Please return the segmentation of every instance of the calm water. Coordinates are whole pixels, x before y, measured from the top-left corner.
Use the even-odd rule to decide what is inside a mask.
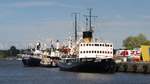
[[[108,74],[94,73],[83,73],[67,72],[59,71],[59,69],[57,68],[52,68],[34,67],[23,67],[21,61],[2,61],[1,59],[0,64],[0,84],[150,84],[150,75],[143,74],[139,74],[123,73]]]

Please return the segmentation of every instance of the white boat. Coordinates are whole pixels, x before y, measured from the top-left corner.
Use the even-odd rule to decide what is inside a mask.
[[[52,44],[50,50],[44,50],[42,56],[41,62],[40,62],[42,66],[49,67],[57,67],[57,64],[60,59],[59,51],[58,50],[59,46],[59,42],[58,39],[56,43],[56,47],[55,49],[53,45]]]
[[[40,49],[40,43],[37,43],[35,51],[32,51],[32,50],[25,52],[27,53],[22,54],[22,61],[25,66],[40,66],[40,62],[42,57],[42,51]]]

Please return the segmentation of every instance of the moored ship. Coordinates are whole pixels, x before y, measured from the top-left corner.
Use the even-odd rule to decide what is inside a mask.
[[[28,51],[23,54],[22,55],[22,61],[25,67],[26,66],[40,66],[41,59],[42,51],[40,49],[40,45],[41,47],[40,43],[37,43],[35,51],[29,50],[31,51]]]
[[[95,72],[115,72],[115,68],[116,64],[113,58],[113,44],[108,42],[98,40],[94,40],[93,37],[93,31],[91,25],[91,11],[90,9],[89,16],[89,29],[85,31],[82,32],[82,36],[77,42],[75,39],[75,43],[70,43],[73,44],[71,47],[68,47],[68,53],[64,54],[64,52],[61,57],[62,57],[58,65],[60,69],[60,70],[69,71],[78,71]],[[75,33],[76,35],[76,32]]]
[[[41,62],[40,61],[41,66],[48,67],[57,67],[57,64],[60,59],[59,50],[59,42],[57,39],[56,43],[56,47],[55,48],[53,44],[51,44],[51,48],[49,50],[47,49],[43,51]]]
[[[52,67],[56,67],[57,65],[58,60],[60,59],[58,50],[59,44],[58,40],[56,43],[56,49],[53,45],[52,43],[50,48],[42,49],[41,48],[41,43],[37,43],[36,47],[37,48],[26,51],[26,53],[22,54],[22,61],[25,66],[37,66]]]

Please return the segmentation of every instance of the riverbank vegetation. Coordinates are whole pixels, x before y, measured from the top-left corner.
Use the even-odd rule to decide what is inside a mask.
[[[20,50],[18,48],[17,50],[15,46],[11,46],[10,49],[6,50],[0,50],[0,58],[6,58],[13,57],[11,58],[16,57],[18,56],[16,55],[20,53]]]

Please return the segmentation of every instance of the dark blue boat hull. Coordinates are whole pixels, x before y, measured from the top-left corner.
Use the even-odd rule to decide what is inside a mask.
[[[22,58],[22,61],[25,66],[40,66],[40,63],[41,59],[39,59],[30,57],[28,58]]]
[[[58,67],[59,65],[60,70],[65,71],[69,71],[84,72],[108,72],[112,73],[115,72],[116,67],[116,63],[113,61],[107,61],[95,62],[89,61],[91,62],[86,61],[88,62],[79,62],[69,63],[59,62]]]

